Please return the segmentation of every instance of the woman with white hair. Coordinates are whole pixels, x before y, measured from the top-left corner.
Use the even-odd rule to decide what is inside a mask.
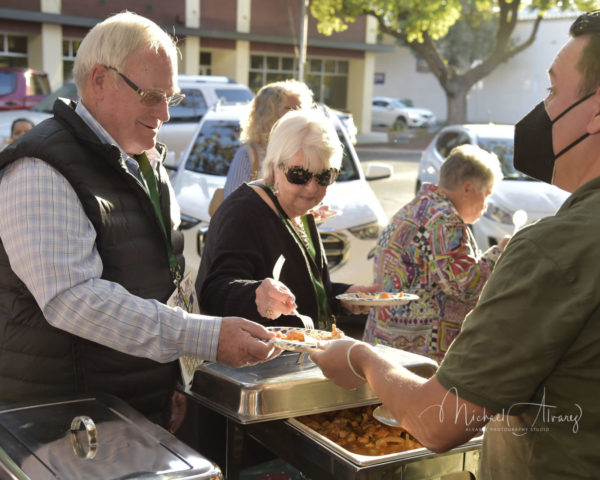
[[[383,285],[383,290],[390,292],[402,291],[418,295],[420,299],[401,306],[386,306],[371,310],[365,328],[363,340],[370,343],[387,345],[429,356],[437,361],[441,361],[450,344],[458,333],[465,315],[473,308],[507,240],[503,240],[483,254],[479,252],[469,226],[480,218],[484,211],[486,198],[491,194],[495,184],[503,178],[497,156],[473,145],[463,145],[453,149],[441,167],[439,185],[424,184],[414,199],[396,213],[378,239],[374,261],[375,280]]]
[[[335,299],[336,295],[350,291],[372,291],[379,286],[351,286],[330,281],[326,258],[313,215],[308,212],[323,200],[329,185],[335,182],[340,171],[343,152],[337,133],[331,122],[317,109],[291,111],[284,115],[274,126],[270,137],[262,170],[262,179],[254,183],[242,185],[226,199],[212,218],[196,283],[200,306],[204,313],[216,315],[226,312],[230,315],[240,315],[266,324],[278,318],[277,325],[303,326],[300,320],[292,315],[297,311],[312,318],[316,327],[329,329],[342,305],[353,313],[360,313],[365,308],[341,304]],[[279,280],[273,277],[274,266],[281,255],[285,259]]]

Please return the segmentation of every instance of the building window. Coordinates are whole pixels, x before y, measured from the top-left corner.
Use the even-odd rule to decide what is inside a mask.
[[[385,84],[385,73],[381,72],[376,72],[374,75],[374,84],[378,85],[382,85]]]
[[[81,40],[64,39],[62,42],[63,78],[64,82],[73,81],[73,71],[74,61],[79,47],[81,43]]]
[[[204,75],[212,75],[212,56],[211,52],[200,52],[199,67],[199,74]]]
[[[349,62],[345,60],[322,59],[316,58],[308,58],[306,72],[305,81],[313,91],[315,100],[326,104],[334,108],[345,109],[347,102],[348,78]],[[250,68],[248,85],[255,92],[265,85],[269,83],[298,77],[298,66],[297,59],[293,57],[281,57],[266,55],[252,55],[250,61]]]
[[[19,36],[0,34],[0,67],[28,67],[27,46],[27,37],[23,36]]]

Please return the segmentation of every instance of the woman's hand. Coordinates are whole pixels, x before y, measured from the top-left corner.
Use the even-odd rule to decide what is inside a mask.
[[[286,285],[279,281],[269,278],[265,278],[257,289],[255,301],[257,306],[257,311],[262,317],[270,319],[275,319],[282,315],[290,315],[296,308],[295,297]]]
[[[361,285],[353,285],[347,289],[345,293],[353,293],[357,292],[374,293],[381,291],[381,284],[374,284],[369,286]],[[353,314],[357,314],[368,313],[371,308],[370,306],[360,305],[354,305],[342,300],[341,304],[345,309],[349,311]]]

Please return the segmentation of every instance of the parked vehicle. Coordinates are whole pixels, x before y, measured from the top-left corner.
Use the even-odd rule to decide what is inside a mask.
[[[358,131],[356,126],[354,120],[352,113],[338,110],[330,109],[336,115],[337,115],[340,121],[346,130],[346,132],[350,141],[355,146],[357,142],[357,135]]]
[[[254,96],[251,90],[246,86],[224,76],[202,75],[193,75],[181,74],[178,78],[179,87],[186,96],[183,102],[170,110],[170,120],[161,127],[158,136],[159,141],[166,144],[170,153],[166,161],[168,167],[176,166],[181,155],[187,148],[197,127],[199,122],[210,107],[220,101],[226,104],[239,104],[249,102]]]
[[[555,213],[569,195],[569,193],[547,183],[538,181],[516,170],[513,165],[514,139],[514,127],[510,125],[482,124],[447,125],[439,131],[422,154],[419,167],[416,189],[420,188],[421,184],[425,182],[437,183],[439,178],[439,170],[443,161],[454,147],[467,143],[476,145],[497,155],[501,163],[504,178],[488,198],[486,212],[473,226],[473,232],[479,248],[484,250],[497,243],[503,236],[513,234],[513,214],[518,210],[524,210],[527,214],[527,224]]]
[[[323,203],[341,213],[322,223],[319,227],[332,277],[336,281],[367,284],[372,282],[372,266],[370,258],[380,232],[387,223],[387,217],[366,179],[390,177],[392,168],[381,165],[370,165],[365,176],[356,153],[339,119],[328,109],[324,109],[334,123],[344,147],[344,156],[341,173],[337,181],[329,187]],[[244,108],[238,105],[230,106],[217,106],[205,114],[181,160],[173,180],[174,190],[182,212],[186,262],[189,272],[195,275],[198,269],[204,238],[210,219],[208,208],[214,191],[225,184],[227,172],[234,155],[241,143],[239,139],[240,119]]]
[[[12,110],[0,111],[0,143],[5,143],[10,137],[10,129],[14,120],[18,118],[27,118],[32,121],[36,125],[47,118],[52,117],[52,108],[56,99],[60,97],[72,99],[77,99],[77,90],[73,82],[68,82],[50,94],[46,96],[38,103],[28,110],[23,109],[19,110]]]
[[[4,67],[0,69],[0,110],[11,110],[30,109],[52,91],[46,73],[33,70],[29,68],[11,67]]]
[[[395,129],[425,127],[430,127],[436,124],[436,118],[432,111],[426,109],[413,107],[406,104],[401,99],[389,97],[374,97],[372,100],[372,107],[371,111],[372,117],[372,125],[377,126],[393,127]]]

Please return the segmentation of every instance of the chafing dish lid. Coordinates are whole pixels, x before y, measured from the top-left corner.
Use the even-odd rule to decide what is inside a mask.
[[[0,408],[0,477],[2,471],[12,472],[15,478],[54,479],[81,479],[162,478],[165,474],[171,479],[213,479],[222,478],[218,467],[192,450],[163,429],[148,420],[123,402],[114,397],[106,396],[89,397],[33,404],[5,405]]]

